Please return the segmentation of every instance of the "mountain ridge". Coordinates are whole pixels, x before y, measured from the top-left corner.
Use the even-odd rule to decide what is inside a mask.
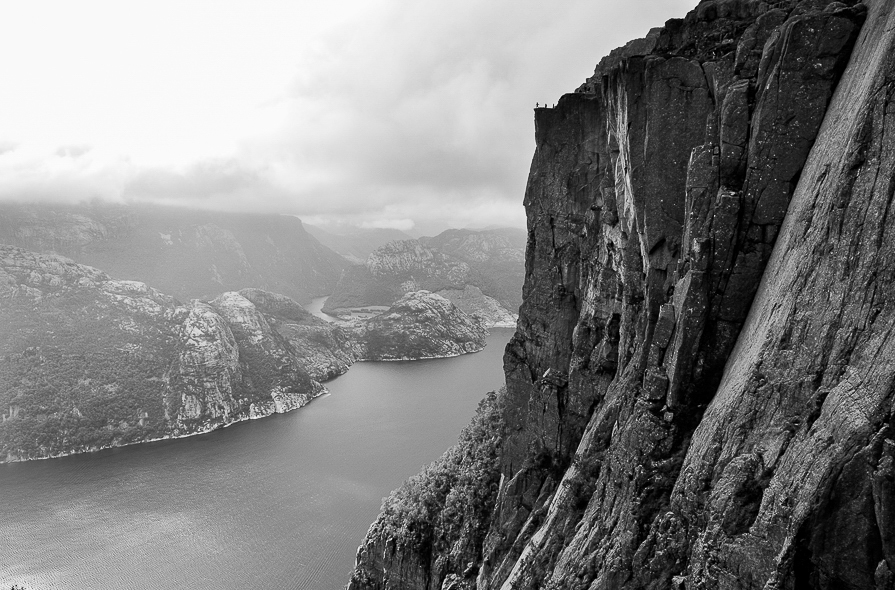
[[[515,323],[515,311],[520,303],[525,242],[514,230],[477,231],[453,228],[433,237],[388,242],[371,252],[363,265],[354,265],[345,270],[323,311],[336,314],[342,309],[370,306],[392,305],[406,293],[422,289],[447,297],[467,313],[478,316],[488,326],[507,326]]]
[[[0,242],[47,254],[58,254],[104,270],[117,277],[144,282],[182,299],[211,298],[222,292],[254,287],[278,292],[303,301],[331,292],[348,262],[307,233],[299,219],[288,215],[242,214],[145,205],[119,205],[99,202],[84,205],[31,204],[6,202],[0,204]]]
[[[5,331],[0,346],[0,462],[47,458],[137,443],[196,435],[242,421],[295,410],[327,391],[321,382],[344,373],[356,360],[406,360],[458,355],[481,350],[487,333],[480,324],[442,298],[423,292],[410,294],[379,317],[345,327],[316,318],[290,297],[254,288],[225,292],[210,300],[182,302],[139,281],[112,279],[107,273],[60,256],[35,253],[17,247],[0,245],[0,323]]]

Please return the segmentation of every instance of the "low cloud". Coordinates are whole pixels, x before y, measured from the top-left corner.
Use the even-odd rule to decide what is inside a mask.
[[[277,23],[253,19],[259,11],[220,9],[221,24],[197,21],[195,31],[232,44],[216,45],[222,53],[220,68],[206,49],[171,46],[164,55],[182,55],[170,65],[181,77],[115,94],[118,103],[91,107],[95,118],[57,138],[55,125],[43,130],[55,143],[53,148],[35,148],[27,137],[0,142],[0,198],[138,200],[226,210],[278,212],[369,227],[426,228],[524,224],[522,199],[534,143],[533,103],[554,103],[562,93],[573,91],[591,72],[602,54],[674,16],[682,16],[695,0],[633,0],[624,4],[600,0],[568,0],[561,3],[461,0],[449,3],[421,3],[410,0],[334,1],[331,12],[319,7],[291,31],[282,19],[294,5],[264,4]],[[166,70],[141,53],[135,62],[154,76],[164,76]],[[144,135],[134,135],[116,144],[127,115]],[[199,10],[171,21],[186,31]],[[175,13],[176,5],[163,2],[158,11]],[[100,101],[105,93],[77,90]],[[163,14],[154,21],[157,27],[168,26]],[[202,70],[179,70],[180,61]],[[126,52],[126,36],[115,39]],[[231,76],[226,82],[214,82],[216,76]],[[138,80],[140,72],[121,72]],[[151,135],[154,126],[167,135]],[[244,102],[227,102],[244,94]]]

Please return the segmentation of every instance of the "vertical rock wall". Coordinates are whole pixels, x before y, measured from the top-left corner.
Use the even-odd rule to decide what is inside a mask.
[[[887,217],[895,186],[890,117],[893,89],[895,6],[883,0],[865,2],[706,0],[691,13],[606,57],[579,91],[535,113],[537,146],[525,199],[529,222],[525,285],[519,327],[505,354],[507,389],[500,489],[481,554],[467,556],[472,566],[445,576],[390,576],[388,562],[365,581],[368,588],[590,589],[631,588],[893,588],[893,541],[892,342],[892,231]]]

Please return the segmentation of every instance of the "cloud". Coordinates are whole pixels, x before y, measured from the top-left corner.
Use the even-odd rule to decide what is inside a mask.
[[[366,221],[359,224],[359,227],[366,229],[395,229],[403,231],[408,231],[413,229],[415,226],[413,219],[379,219],[371,221]]]
[[[68,146],[61,146],[56,150],[55,155],[61,157],[66,157],[77,158],[85,154],[93,148],[88,145],[70,145]]]
[[[174,170],[166,168],[152,168],[141,170],[125,184],[123,191],[123,197],[133,200],[149,201],[169,199],[191,204],[250,193],[265,194],[274,190],[257,170],[247,168],[234,158],[205,160],[190,165],[183,170]]]
[[[371,226],[411,222],[419,227],[524,224],[521,203],[534,144],[533,103],[551,103],[583,82],[602,55],[673,16],[682,16],[696,0],[561,0],[553,3],[531,0],[456,0],[447,4],[404,0],[337,0],[324,4],[272,0],[180,5],[165,1],[142,8],[138,20],[107,1],[87,0],[75,10],[62,7],[79,33],[75,39],[66,28],[36,29],[43,22],[35,19],[36,46],[46,49],[4,71],[7,87],[21,89],[21,95],[0,103],[0,129],[6,129],[7,139],[0,137],[0,197],[140,200],[234,210],[273,211]],[[111,14],[112,28],[93,24],[92,15]],[[18,32],[0,29],[0,51]],[[35,70],[50,74],[33,83]]]

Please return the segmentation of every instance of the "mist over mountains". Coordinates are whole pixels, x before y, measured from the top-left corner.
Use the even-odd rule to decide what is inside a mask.
[[[225,291],[254,287],[280,293],[301,301],[331,292],[348,262],[306,232],[300,220],[292,216],[280,215],[226,213],[147,205],[130,206],[100,203],[77,206],[68,205],[0,203],[0,244],[13,245],[41,253],[62,255],[82,264],[97,267],[119,279],[140,281],[181,299],[210,297]]]
[[[468,301],[455,305],[447,293],[432,293],[413,281],[374,311],[339,321],[325,321],[307,312],[299,302],[332,293],[356,265],[318,241],[294,216],[222,213],[155,206],[128,206],[94,203],[80,206],[4,203],[0,205],[0,323],[5,331],[0,350],[0,462],[56,456],[151,440],[197,434],[236,422],[296,409],[327,390],[321,383],[345,372],[356,360],[408,360],[460,355],[481,350],[494,317],[515,321],[506,311],[487,317],[468,312]],[[521,250],[512,247],[509,256],[496,249],[493,235],[459,230],[424,240],[483,263],[500,259],[521,269]],[[327,235],[331,244],[348,254],[373,249],[367,262],[391,264],[378,253],[405,243],[389,239],[407,235],[391,230],[360,230]],[[433,260],[417,260],[416,272],[435,276],[439,271]]]

